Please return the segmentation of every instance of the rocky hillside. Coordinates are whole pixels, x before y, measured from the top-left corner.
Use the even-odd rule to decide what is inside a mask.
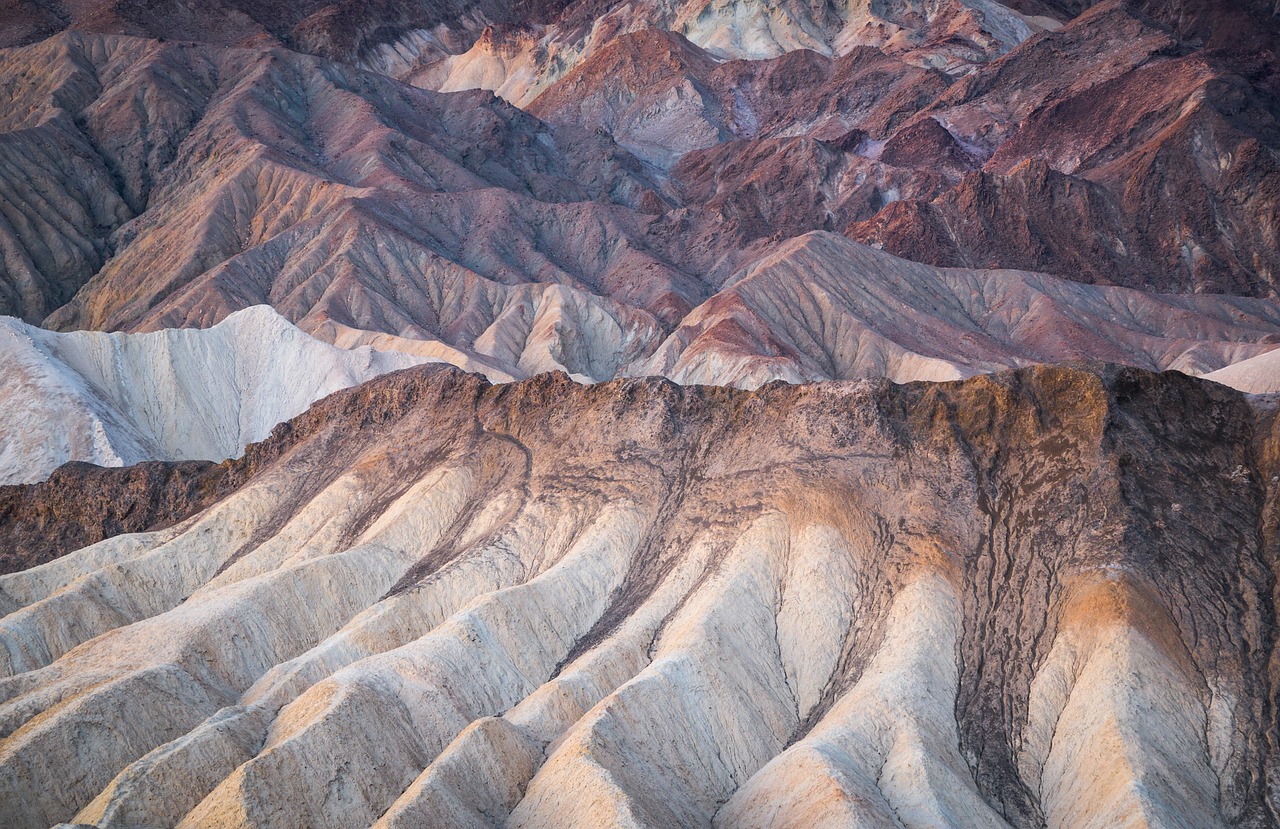
[[[732,277],[723,289],[690,313],[650,357],[623,369],[634,376],[663,375],[681,382],[754,387],[777,378],[791,382],[886,377],[897,382],[956,379],[1008,367],[1076,360],[1107,361],[1156,370],[1173,369],[1195,375],[1257,356],[1262,359],[1276,347],[1280,309],[1274,301],[1216,296],[1158,295],[1120,288],[1092,286],[1038,274],[1009,271],[942,269],[900,259],[828,232],[814,232],[787,242]],[[1235,386],[1231,373],[1214,377]]]
[[[85,332],[58,334],[0,318],[0,357],[5,365],[0,377],[0,435],[0,485],[38,481],[70,459],[106,466],[122,466],[150,460],[220,460],[239,455],[247,444],[265,439],[276,424],[303,412],[314,400],[390,371],[425,362],[426,358],[400,353],[334,347],[301,333],[267,306],[235,313],[211,329],[128,335]]]
[[[631,826],[1275,826],[1276,579],[1276,421],[1231,389],[1182,376],[1114,368],[1033,368],[945,384],[770,385],[753,393],[640,379],[583,387],[553,374],[499,387],[450,369],[424,368],[395,373],[331,397],[292,423],[289,447],[206,511],[169,529],[112,538],[0,582],[1,687],[0,812],[7,827],[43,827],[63,820],[105,826]]]
[[[321,4],[311,11],[331,22],[369,18],[343,31],[378,32],[382,47],[309,45],[291,32],[309,4],[291,10],[202,4],[192,42],[148,39],[146,27],[113,23],[134,14],[133,5],[88,3],[62,16],[50,38],[14,35],[0,58],[0,311],[51,327],[137,330],[210,324],[240,307],[267,302],[305,330],[331,324],[467,348],[505,314],[552,323],[567,342],[606,318],[625,343],[672,330],[737,272],[792,238],[825,229],[925,264],[1043,272],[1078,281],[1168,292],[1274,296],[1280,275],[1280,93],[1274,13],[1244,3],[1181,4],[1178,15],[1151,4],[1111,0],[1083,9],[1070,4],[973,2],[864,4],[633,2],[605,7],[583,1],[498,11],[481,4]],[[252,36],[223,21],[223,13],[252,17]]]
[[[583,383],[623,377],[664,376],[679,382],[754,388],[776,379],[792,383],[884,377],[897,382],[956,379],[1035,363],[1106,361],[1155,370],[1177,370],[1255,393],[1280,390],[1280,306],[1266,299],[1153,294],[1018,272],[950,270],[909,262],[829,233],[817,232],[790,241],[736,275],[666,335],[656,322],[632,331],[557,286],[547,286],[542,306],[526,300],[504,308],[478,337],[455,333],[455,345],[342,326],[327,317],[325,300],[314,312],[310,337],[263,304],[233,313],[209,329],[164,329],[150,333],[52,332],[0,318],[0,350],[7,368],[0,376],[0,435],[0,484],[41,481],[67,460],[117,466],[155,460],[221,460],[232,457],[319,398],[389,371],[423,362],[444,362],[503,383],[550,370],[564,371]]]

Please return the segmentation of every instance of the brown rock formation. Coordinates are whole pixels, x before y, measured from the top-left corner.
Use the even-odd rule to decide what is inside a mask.
[[[684,383],[734,384],[750,388],[776,378],[790,382],[887,377],[897,382],[954,379],[1009,366],[1077,360],[1107,361],[1156,370],[1175,369],[1197,375],[1274,350],[1280,308],[1270,300],[1149,294],[1111,287],[1103,288],[1016,271],[939,269],[893,257],[834,234],[815,232],[779,245],[730,278],[723,289],[690,313],[649,358],[627,369],[631,375],[663,375]]]
[[[1247,53],[1188,48],[1182,28],[1169,29],[1119,3],[1103,3],[1059,31],[1036,36],[1005,57],[956,84],[930,108],[933,115],[974,146],[994,151],[982,174],[966,177],[959,186],[920,205],[894,206],[847,229],[854,238],[878,243],[907,257],[942,264],[975,266],[987,263],[1060,273],[1086,281],[1174,290],[1264,295],[1275,292],[1280,242],[1273,217],[1280,209],[1280,167],[1277,162],[1276,57],[1273,40],[1264,51]]]
[[[57,468],[48,480],[33,484],[0,486],[0,575],[37,566],[69,552],[121,534],[152,532],[169,528],[232,493],[303,440],[311,438],[322,419],[310,418],[306,414],[277,426],[267,440],[249,446],[242,456],[216,464],[207,461],[147,462],[124,467],[104,467],[74,461]],[[423,368],[426,377],[434,368]]]
[[[1280,433],[1276,402],[1163,368],[1202,373],[1255,392],[1276,389],[1280,312],[1280,97],[1275,10],[1264,0],[1009,0],[806,1],[394,0],[290,3],[0,0],[0,126],[0,310],[52,327],[141,331],[209,325],[248,305],[269,304],[316,337],[483,368],[507,385],[441,368],[398,371],[320,400],[237,460],[106,469],[71,463],[39,485],[0,488],[0,825],[7,827],[509,827],[513,829],[870,827],[1278,829],[1280,645]],[[161,408],[119,369],[125,337],[79,351],[12,321],[1,344],[30,410],[97,394],[153,414]],[[128,352],[199,407],[200,380],[133,339]],[[221,360],[228,400],[246,388],[245,364]]]
[[[511,300],[504,285],[557,282],[589,296],[614,294],[645,309],[641,317],[678,318],[699,290],[641,241],[647,218],[625,207],[640,202],[648,184],[636,161],[604,138],[567,131],[554,133],[535,119],[483,93],[447,97],[410,89],[387,79],[282,51],[215,50],[126,39],[68,35],[6,54],[11,66],[51,62],[57,73],[13,75],[7,112],[31,112],[11,135],[64,134],[119,184],[118,190],[64,170],[66,157],[10,167],[8,185],[19,199],[35,188],[51,205],[22,215],[75,218],[55,227],[16,222],[5,255],[17,300],[3,309],[38,319],[61,294],[40,288],[39,280],[87,278],[100,247],[115,249],[109,264],[48,325],[117,329],[210,323],[247,304],[271,303],[296,322],[316,308],[312,326],[329,319],[355,327],[448,338],[460,328],[479,336]],[[81,199],[113,209],[113,225],[79,214]],[[63,249],[87,264],[73,267],[46,253]],[[133,95],[152,102],[149,111],[121,105]],[[475,308],[481,320],[447,307],[456,301]],[[129,202],[147,209],[126,226]],[[92,201],[77,192],[82,185],[93,188]]]
[[[767,244],[817,229],[836,230],[926,263],[1045,271],[1085,281],[1161,290],[1270,295],[1277,277],[1277,77],[1274,49],[1255,39],[1217,41],[1203,32],[1240,30],[1239,13],[1199,5],[1182,16],[1110,0],[1049,31],[999,9],[894,7],[873,44],[865,20],[789,5],[774,18],[681,6],[672,17],[648,7],[508,10],[530,26],[486,30],[489,56],[440,86],[496,86],[518,76],[543,91],[528,106],[541,121],[480,93],[431,96],[372,73],[278,49],[180,45],[72,32],[0,55],[7,81],[0,90],[0,194],[1,310],[58,327],[146,329],[207,323],[248,304],[268,302],[309,331],[331,324],[471,347],[511,309],[537,305],[547,282],[568,286],[577,305],[613,319],[620,330],[670,329]],[[1022,35],[991,52],[961,19]],[[425,10],[466,28],[489,14],[441,7]],[[368,6],[393,40],[405,10]],[[724,14],[737,41],[723,48],[704,28]],[[422,28],[415,43],[454,48]],[[532,48],[546,67],[511,63]],[[761,47],[770,59],[723,59]],[[1076,10],[1054,5],[1045,21]]]
[[[375,0],[369,3],[352,0],[304,0],[297,2],[234,0],[214,0],[196,5],[163,0],[82,0],[66,3],[43,0],[6,0],[0,7],[0,46],[25,45],[67,28],[87,33],[116,34],[237,46],[272,44],[351,63],[364,52],[411,29],[444,28],[444,50],[466,48],[489,23],[523,23],[549,18],[568,4],[563,0],[536,0],[514,4],[485,0]]]
[[[204,508],[233,489],[224,485],[228,466],[199,461],[151,462],[120,468],[105,468],[75,461],[59,468],[48,480],[38,484],[0,486],[0,544],[5,552],[0,557],[0,572],[10,573],[37,566],[74,550],[120,534],[163,529]]]

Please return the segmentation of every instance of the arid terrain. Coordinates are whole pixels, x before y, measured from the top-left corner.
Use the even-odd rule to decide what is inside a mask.
[[[588,387],[553,374],[499,387],[451,368],[416,367],[327,398],[251,453],[256,472],[205,510],[168,528],[113,537],[2,580],[0,808],[6,826],[274,826],[1268,826],[1274,823],[1277,449],[1274,417],[1218,383],[1133,369],[1031,368],[943,384],[866,381],[735,390],[628,379]],[[108,489],[129,470],[93,483]]]
[[[0,0],[0,827],[129,829],[752,829],[1280,829],[1280,7],[1270,0],[301,0]]]

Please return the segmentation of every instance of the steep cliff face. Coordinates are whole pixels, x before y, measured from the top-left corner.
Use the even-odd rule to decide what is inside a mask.
[[[6,826],[41,826],[69,820],[103,826],[841,826],[1275,826],[1275,756],[1276,430],[1269,404],[1187,376],[1116,368],[1038,367],[951,383],[770,385],[753,392],[632,379],[585,387],[553,374],[499,387],[449,369],[407,369],[324,400],[259,451],[268,459],[207,510],[168,529],[114,537],[2,580],[0,802]]]

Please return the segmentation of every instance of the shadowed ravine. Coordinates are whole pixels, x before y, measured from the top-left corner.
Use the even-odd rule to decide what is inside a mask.
[[[950,383],[767,384],[754,392],[631,379],[584,387],[555,374],[498,386],[451,369],[418,366],[325,398],[219,474],[209,507],[167,529],[112,537],[0,582],[0,825],[39,828],[66,820],[112,827],[493,827],[1154,827],[1275,826],[1277,761],[1276,500],[1280,446],[1270,401],[1178,374],[1106,367],[1029,368]],[[146,487],[187,487],[168,500],[147,489],[148,503],[194,507],[187,478],[156,474]],[[129,470],[97,470],[94,487],[135,492]],[[58,476],[59,498],[74,499],[75,468]],[[152,514],[150,527],[182,517]]]

